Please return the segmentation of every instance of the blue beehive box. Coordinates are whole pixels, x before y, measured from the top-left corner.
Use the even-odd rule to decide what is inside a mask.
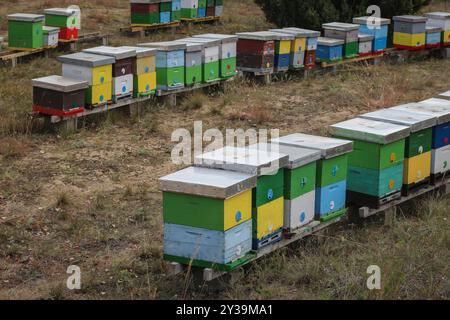
[[[339,61],[343,59],[343,50],[344,40],[329,38],[323,37],[319,37],[318,40],[317,57],[317,61],[322,62],[328,62]]]
[[[170,23],[171,19],[171,12],[160,12],[160,23]]]
[[[426,26],[426,48],[436,48],[441,46],[441,40],[442,28],[438,27],[428,26]]]
[[[357,17],[353,19],[353,23],[360,25],[359,31],[360,33],[369,34],[374,36],[373,45],[373,49],[374,53],[379,53],[385,51],[387,47],[388,33],[389,26],[391,22],[390,19],[364,16],[365,17]]]
[[[199,8],[198,9],[197,14],[199,18],[207,17],[206,16],[206,7],[201,7]]]

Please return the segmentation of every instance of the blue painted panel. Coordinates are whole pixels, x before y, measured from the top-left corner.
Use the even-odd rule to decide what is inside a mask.
[[[173,224],[164,224],[164,253],[170,255],[195,259],[224,264],[228,263],[246,254],[251,250],[252,242],[252,221],[250,219],[235,227],[224,232]]]
[[[333,212],[338,211],[345,208],[346,194],[346,180],[323,187],[316,188],[316,215],[321,215],[319,216],[327,215]]]
[[[388,36],[388,25],[383,25],[379,27],[381,28],[371,29],[365,25],[360,25],[359,31],[361,32],[359,33],[369,34],[375,36],[375,38],[387,38]]]
[[[323,46],[319,44],[318,46],[317,53],[317,57],[320,59],[326,59],[335,60],[342,59],[343,55],[343,47],[342,45],[334,46]]]
[[[160,12],[160,23],[167,23],[171,22],[171,12]]]
[[[426,44],[440,44],[441,42],[441,32],[436,32],[438,33],[428,33],[426,36]]]
[[[156,67],[159,68],[166,68],[167,66],[167,52],[162,51],[158,51],[156,57]]]
[[[381,170],[370,169],[352,166],[348,167],[347,189],[355,192],[362,193],[381,198],[393,192],[400,191],[402,186],[403,178],[403,169],[404,167],[403,162],[399,162],[399,163],[391,167]]]
[[[206,16],[206,8],[204,7],[200,7],[202,8],[198,8],[197,13],[198,17],[201,18]]]
[[[175,67],[184,66],[185,64],[185,51],[183,50],[177,50],[175,51],[171,51],[167,53],[167,64],[169,68],[171,67]]]
[[[383,38],[377,38],[373,41],[373,45],[374,51],[378,51],[385,50],[387,47],[387,37]]]
[[[177,11],[181,10],[181,0],[172,0],[172,11]]]
[[[433,135],[432,148],[434,149],[438,149],[442,147],[446,146],[449,144],[450,136],[450,122],[448,122],[437,126],[433,128]]]
[[[283,69],[285,68],[289,68],[290,56],[290,54],[276,54],[275,57],[275,67],[279,69],[281,68]]]
[[[307,46],[313,46],[317,47],[318,38],[314,37],[310,37],[312,38],[307,38]]]

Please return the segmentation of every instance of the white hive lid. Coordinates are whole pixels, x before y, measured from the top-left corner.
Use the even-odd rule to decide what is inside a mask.
[[[422,130],[435,126],[437,123],[437,117],[413,112],[388,109],[379,110],[361,115],[360,117],[363,118],[382,121],[402,125],[409,126],[412,132],[416,132]]]

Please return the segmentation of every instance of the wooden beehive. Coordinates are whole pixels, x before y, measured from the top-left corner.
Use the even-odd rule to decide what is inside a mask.
[[[372,55],[373,51],[372,48],[374,37],[373,35],[367,34],[361,34],[361,32],[358,36],[359,42],[359,52],[358,50],[359,56],[365,56]]]
[[[193,265],[198,265],[204,262],[226,265],[244,257],[251,249],[252,237],[252,222],[251,217],[252,189],[256,184],[256,176],[252,175],[229,171],[194,167],[190,167],[164,177],[160,179],[163,196],[164,242],[164,252],[166,260],[182,262],[186,259],[193,261]]]
[[[419,50],[425,48],[426,44],[426,24],[427,18],[419,16],[404,15],[404,16],[393,16],[394,26],[394,37],[393,41],[394,47],[401,49],[410,50]]]
[[[204,51],[205,51],[203,43],[193,42],[188,39],[180,39],[175,42],[184,43],[186,45],[185,58],[185,85],[192,85],[203,82],[203,63]]]
[[[275,40],[273,34],[270,32],[262,31],[260,32],[253,32],[237,33],[238,38],[237,49],[237,68],[243,71],[258,72],[267,72],[272,73],[274,68],[275,46]]]
[[[358,56],[358,43],[359,25],[355,24],[344,23],[336,22],[328,23],[322,25],[324,31],[324,35],[326,38],[330,38],[344,40],[344,51],[343,53],[346,58],[352,58]]]
[[[34,79],[32,80],[33,88],[33,111],[43,114],[59,116],[70,116],[84,111],[85,103],[85,92],[89,85],[88,85],[87,81],[81,81],[54,75],[46,77]]]
[[[102,105],[112,100],[112,64],[116,61],[113,57],[91,54],[83,52],[76,53],[58,57],[58,61],[62,62],[62,76],[73,79],[87,81],[90,87],[86,91],[86,105],[91,106]]]
[[[75,10],[67,8],[52,8],[44,10],[45,16],[45,23],[47,26],[58,27],[60,28],[59,39],[66,40],[78,39],[78,33],[80,22],[79,12]]]
[[[271,142],[289,146],[318,150],[321,152],[321,160],[317,162],[316,183],[316,197],[315,206],[316,218],[325,221],[345,213],[346,186],[348,159],[348,154],[352,151],[353,145],[352,141],[315,136],[297,133],[271,140]]]
[[[315,195],[317,162],[321,157],[320,151],[316,150],[281,145],[273,143],[269,144],[263,143],[249,146],[251,148],[288,155],[288,163],[284,170],[284,211],[283,226],[286,231],[292,231],[309,223],[314,220],[315,212]]]
[[[316,54],[316,60],[320,62],[328,62],[339,61],[343,59],[344,45],[345,44],[344,40],[330,38],[322,37],[318,37],[318,48]]]
[[[191,19],[197,18],[198,0],[181,0],[181,16],[182,18]]]
[[[436,48],[441,46],[442,40],[442,28],[438,27],[428,26],[426,26],[426,48]]]
[[[219,67],[220,77],[225,78],[231,77],[236,75],[236,67],[237,45],[237,41],[238,39],[236,35],[218,34],[201,34],[193,37],[200,38],[220,40],[221,43],[220,48],[220,56],[219,54],[220,62]]]
[[[436,126],[438,120],[433,116],[412,112],[388,109],[381,109],[376,111],[361,115],[362,118],[376,120],[401,125],[408,126],[411,132],[410,136],[406,139],[405,152],[404,175],[403,182],[405,190],[416,184],[421,182],[429,178],[430,174],[432,135],[432,127]]]
[[[330,131],[334,137],[349,139],[353,141],[353,150],[349,155],[349,164],[347,178],[347,188],[348,202],[361,206],[378,207],[382,204],[386,203],[387,198],[393,200],[399,196],[403,183],[403,173],[405,142],[405,138],[409,136],[410,132],[409,127],[400,125],[360,118],[355,118],[330,126]],[[396,197],[392,197],[395,193]]]
[[[442,45],[446,46],[450,45],[450,12],[432,12],[430,13],[425,13],[424,16],[428,18],[427,25],[431,26],[432,27],[437,27],[442,29],[442,35],[441,37]]]
[[[370,16],[365,16],[361,17],[357,17],[353,19],[353,23],[359,25],[359,32],[365,34],[369,34],[374,36],[372,47],[373,51],[376,53],[384,52],[386,50],[387,46],[389,26],[391,22],[390,19],[374,17]]]
[[[157,84],[157,89],[164,90],[173,90],[185,87],[185,56],[186,44],[178,42],[169,42],[158,42],[139,44],[140,47],[155,48],[158,50],[156,58]]]
[[[43,28],[44,42],[44,47],[54,47],[58,45],[59,34],[60,28],[58,27],[52,27],[44,26]]]
[[[18,13],[14,14],[8,15],[8,45],[10,48],[14,48],[33,49],[42,48],[44,44],[43,27],[44,17],[43,15],[29,14]]]
[[[281,239],[281,233],[283,225],[284,191],[284,173],[283,169],[286,165],[288,161],[288,156],[286,155],[273,152],[263,151],[257,149],[225,147],[214,151],[197,156],[196,161],[197,165],[204,167],[221,169],[245,173],[257,176],[256,188],[253,189],[252,201],[253,213],[253,248],[256,250],[277,240]]]

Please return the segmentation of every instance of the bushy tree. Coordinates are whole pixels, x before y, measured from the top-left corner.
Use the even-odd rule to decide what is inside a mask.
[[[423,6],[429,4],[432,0],[255,0],[257,4],[261,6],[269,21],[274,23],[280,27],[293,26],[308,28],[319,29],[323,23],[335,21],[346,22],[351,22],[353,17],[358,16],[366,15],[366,8],[370,5],[378,5],[381,9],[381,17],[391,18],[395,15],[406,14],[412,14],[418,10]]]

